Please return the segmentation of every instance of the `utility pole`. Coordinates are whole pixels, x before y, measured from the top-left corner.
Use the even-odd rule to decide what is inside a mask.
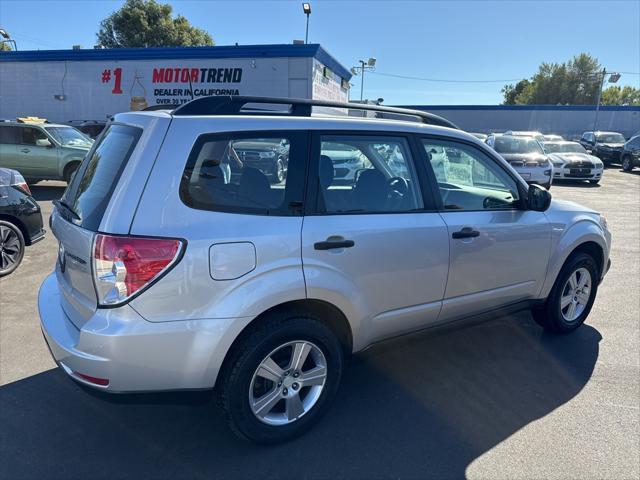
[[[599,85],[598,92],[596,108],[593,131],[596,132],[597,130],[597,125],[602,92],[607,72],[606,73],[606,68],[603,68],[598,84]]]
[[[375,69],[376,59],[377,58],[371,57],[367,60],[358,60],[361,66],[352,67],[351,72],[353,75],[357,75],[359,71],[361,75],[361,87],[360,99],[361,103],[363,100],[364,78],[364,74],[366,70],[371,70]]]

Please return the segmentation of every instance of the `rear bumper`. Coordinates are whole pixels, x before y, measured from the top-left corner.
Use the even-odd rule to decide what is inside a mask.
[[[98,309],[80,330],[71,322],[61,306],[59,290],[55,274],[51,274],[45,280],[40,289],[38,302],[42,331],[54,359],[63,370],[75,380],[98,389],[114,392],[133,392],[212,388],[225,355],[236,333],[245,323],[241,319],[191,320],[156,323],[148,322],[128,305],[111,309]],[[83,378],[79,375],[109,380],[107,385],[98,385]]]

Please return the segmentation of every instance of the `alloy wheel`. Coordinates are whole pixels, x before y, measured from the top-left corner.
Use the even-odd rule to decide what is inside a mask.
[[[0,271],[6,271],[11,269],[15,264],[19,262],[21,257],[22,247],[19,236],[15,230],[9,227],[0,224]]]
[[[296,340],[279,346],[266,356],[259,365],[254,374],[249,387],[249,402],[251,410],[258,420],[269,425],[280,426],[292,423],[307,413],[314,407],[321,395],[327,379],[327,362],[325,356],[320,348],[311,342],[304,340]]]
[[[592,280],[590,272],[585,268],[581,267],[576,270],[570,275],[563,288],[560,300],[560,310],[565,321],[570,322],[576,321],[584,311],[589,301],[591,294]]]

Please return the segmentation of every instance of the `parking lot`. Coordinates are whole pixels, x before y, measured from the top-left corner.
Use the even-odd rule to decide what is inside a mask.
[[[316,428],[298,440],[274,447],[262,447],[238,441],[227,429],[209,392],[107,396],[78,386],[54,366],[40,331],[36,301],[39,284],[53,268],[57,250],[53,235],[28,250],[19,271],[0,281],[0,478],[120,478],[124,476],[148,478],[308,478],[552,478],[639,478],[640,466],[640,172],[627,173],[609,167],[600,186],[585,184],[553,185],[552,195],[597,209],[606,215],[613,235],[612,265],[585,326],[565,337],[544,334],[527,312],[468,327],[420,333],[378,345],[353,358],[334,406]],[[31,188],[48,221],[53,201],[63,193],[64,183],[43,182]]]

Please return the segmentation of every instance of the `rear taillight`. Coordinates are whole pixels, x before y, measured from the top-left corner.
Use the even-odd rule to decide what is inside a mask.
[[[16,187],[23,191],[26,194],[31,196],[31,192],[27,183],[24,178],[20,173],[16,172],[15,172],[13,176],[13,178],[11,186]]]
[[[169,270],[177,261],[181,253],[183,245],[182,241],[176,239],[154,238],[146,238],[126,236],[116,236],[96,234],[93,259],[94,265],[94,278],[99,304],[109,306],[120,304],[128,300],[148,286],[162,274]]]

